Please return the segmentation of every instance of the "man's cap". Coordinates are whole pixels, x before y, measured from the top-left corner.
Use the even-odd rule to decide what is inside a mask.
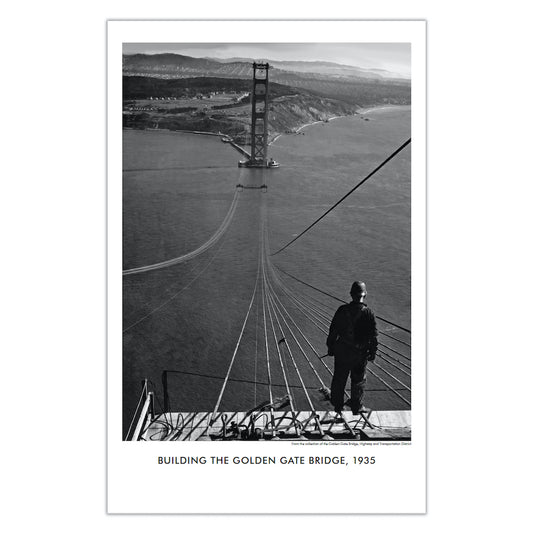
[[[351,295],[362,295],[367,293],[366,286],[365,282],[359,281],[355,281],[352,285],[350,292]]]

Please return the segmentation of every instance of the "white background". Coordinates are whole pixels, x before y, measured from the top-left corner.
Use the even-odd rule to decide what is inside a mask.
[[[2,85],[1,216],[2,242],[2,397],[4,409],[2,431],[2,522],[7,532],[144,532],[153,529],[205,531],[222,528],[260,532],[301,528],[315,532],[340,528],[371,529],[375,532],[528,531],[531,470],[531,392],[532,351],[528,343],[532,302],[531,197],[531,34],[527,2],[509,1],[502,3],[452,1],[428,6],[429,2],[328,2],[327,9],[272,1],[267,8],[251,9],[248,1],[229,10],[226,3],[205,1],[188,9],[174,1],[155,4],[131,1],[99,6],[69,2],[18,2],[2,9]],[[246,517],[106,516],[105,511],[105,18],[254,17],[296,18],[304,16],[312,18],[423,18],[428,20],[428,342],[428,514],[423,516]],[[328,491],[327,481],[318,481],[317,492]],[[354,500],[363,490],[354,479]]]
[[[425,367],[426,361],[425,316],[425,81],[425,25],[424,21],[406,22],[171,22],[115,22],[109,22],[108,41],[108,159],[109,293],[108,320],[108,430],[108,513],[175,512],[261,513],[267,510],[276,513],[331,513],[426,512],[425,475]],[[245,42],[351,42],[411,42],[412,98],[412,213],[412,352],[412,441],[410,446],[379,446],[354,449],[353,445],[336,443],[328,448],[312,446],[298,448],[289,442],[223,443],[160,443],[134,444],[122,441],[122,129],[122,54],[124,42],[174,42],[178,35],[181,42],[205,41],[222,42],[230,36]],[[243,467],[231,463],[226,467],[163,467],[157,464],[157,455],[225,455],[298,456],[329,455],[344,456],[351,460],[354,455],[375,456],[376,463],[371,467],[308,466],[290,468],[277,465],[269,468]],[[355,478],[366,490],[354,500],[350,489]],[[255,482],[254,491],[245,490],[251,477]],[[151,492],[139,492],[138,487],[151,486]],[[327,491],[320,489],[320,481],[326,481]],[[283,498],[271,499],[282,492]]]

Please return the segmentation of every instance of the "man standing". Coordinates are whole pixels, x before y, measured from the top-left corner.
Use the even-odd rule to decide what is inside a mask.
[[[353,301],[348,304],[340,306],[333,317],[327,339],[328,355],[334,356],[334,373],[331,388],[331,401],[337,414],[342,411],[344,404],[344,391],[349,373],[351,376],[351,408],[354,415],[367,410],[362,404],[366,379],[366,367],[367,361],[374,361],[377,349],[377,329],[374,315],[364,302],[367,292],[365,282],[355,281],[352,286],[350,293]]]

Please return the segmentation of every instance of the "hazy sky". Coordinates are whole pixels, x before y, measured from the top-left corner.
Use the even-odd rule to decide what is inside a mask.
[[[410,76],[410,43],[286,43],[186,43],[124,43],[123,48],[124,54],[141,53],[154,53],[171,52],[196,57],[207,57],[220,58],[243,57],[258,59],[315,61],[319,60],[328,61],[367,68],[381,68],[405,76]]]

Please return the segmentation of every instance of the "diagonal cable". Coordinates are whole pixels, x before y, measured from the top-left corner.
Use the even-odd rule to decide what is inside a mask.
[[[272,254],[274,256],[286,249],[293,243],[307,232],[329,213],[334,209],[350,195],[361,186],[385,165],[411,143],[411,138],[410,138],[405,142],[389,156],[379,165],[355,186],[332,206],[323,214],[288,243]]]

